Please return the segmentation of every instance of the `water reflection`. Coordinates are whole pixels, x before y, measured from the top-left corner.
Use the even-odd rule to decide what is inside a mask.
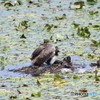
[[[27,62],[23,64],[13,65],[9,65],[5,66],[5,70],[0,70],[0,75],[1,77],[8,76],[8,75],[11,76],[18,76],[23,77],[32,76],[28,74],[28,75],[23,73],[17,72],[8,71],[8,70],[13,69],[18,69],[26,66],[30,66],[32,64],[29,62]]]

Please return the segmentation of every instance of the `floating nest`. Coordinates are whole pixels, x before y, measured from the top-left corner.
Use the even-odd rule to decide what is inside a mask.
[[[35,66],[33,65],[24,67],[17,69],[12,69],[8,71],[19,72],[27,74],[31,74],[33,76],[38,76],[44,73],[48,73],[46,72],[51,73],[57,73],[61,71],[61,67],[62,68],[64,67],[60,64],[52,64],[54,65],[49,65]]]
[[[50,65],[44,65],[44,64],[40,66],[31,65],[29,66],[24,67],[17,69],[12,69],[8,71],[19,72],[26,74],[29,74],[33,76],[38,76],[44,73],[54,73],[54,74],[62,71],[60,70],[63,68],[68,68],[74,70],[72,69],[78,68],[80,67],[73,66],[72,61],[71,63],[71,58],[72,57],[68,56],[67,57],[62,60],[64,61],[57,60],[54,64]],[[91,63],[90,66],[92,67],[93,66],[97,66],[97,68],[100,68],[100,59],[96,62],[98,63]]]
[[[33,76],[38,76],[44,73],[48,73],[46,72],[51,73],[56,73],[61,72],[61,69],[64,68],[71,68],[72,67],[71,58],[72,57],[68,56],[67,57],[62,60],[64,61],[56,60],[54,64],[50,65],[45,65],[37,66],[33,65],[24,67],[17,69],[12,69],[8,71],[19,72],[21,72],[27,74],[31,74]]]

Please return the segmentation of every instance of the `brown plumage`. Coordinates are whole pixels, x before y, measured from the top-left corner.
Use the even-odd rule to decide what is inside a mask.
[[[39,66],[51,58],[55,53],[55,48],[53,44],[49,42],[42,44],[32,53],[31,59],[34,65],[38,65]]]

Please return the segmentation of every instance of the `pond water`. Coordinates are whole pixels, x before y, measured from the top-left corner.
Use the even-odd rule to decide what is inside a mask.
[[[100,0],[0,0],[0,100],[57,100],[67,100],[65,99],[72,100],[100,100],[100,69],[93,69],[98,66],[91,67],[90,64],[92,63],[96,63],[100,56]],[[71,56],[72,60],[73,66],[80,67],[81,71],[87,70],[87,72],[82,74],[80,73],[64,73],[50,74],[46,73],[37,77],[32,77],[29,73],[28,75],[20,72],[13,72],[7,70],[18,69],[24,67],[30,66],[31,64],[30,58],[33,51],[42,43],[43,43],[44,39],[48,39],[56,46],[58,46],[59,50],[62,51],[58,56],[58,59],[62,60],[64,57]],[[94,93],[97,95],[87,96],[72,96],[70,92],[79,93],[84,91],[88,93]]]
[[[0,71],[0,76],[12,75],[13,76],[24,76],[20,73],[15,73],[7,71],[9,69],[14,69],[19,68],[30,65],[30,61],[29,59],[31,55],[31,54],[38,45],[43,42],[43,39],[51,39],[55,46],[58,46],[59,48],[63,53],[59,54],[59,59],[60,59],[66,56],[71,56],[73,64],[79,66],[80,68],[83,67],[86,69],[91,69],[90,65],[88,65],[92,62],[96,62],[100,56],[100,23],[98,22],[100,19],[100,2],[98,1],[91,5],[87,0],[83,0],[84,4],[83,8],[82,9],[76,8],[80,6],[81,6],[81,2],[79,2],[76,0],[72,0],[68,1],[64,0],[63,1],[59,0],[34,0],[34,3],[30,4],[29,2],[28,4],[28,0],[22,0],[23,5],[20,5],[13,0],[12,0],[11,4],[14,6],[9,6],[9,0],[6,2],[2,2],[0,1],[0,31],[0,56],[1,62],[0,60],[1,66],[0,64],[1,69],[3,68],[5,70],[1,70]],[[78,31],[76,30],[83,28],[84,30],[84,27],[88,27],[89,31],[91,34],[89,38],[85,38],[79,35],[78,37]],[[54,26],[49,30],[47,29],[51,27],[46,27],[47,23],[49,26],[52,25]],[[96,46],[92,46],[96,44],[93,44],[93,39],[97,42]],[[26,38],[22,38],[20,37],[24,34]],[[75,25],[80,24],[78,29]],[[92,25],[96,25],[99,27],[97,28]],[[63,17],[64,13],[67,16]],[[24,22],[27,21],[26,23],[22,24],[22,22]],[[8,3],[7,7],[4,5]],[[81,57],[77,55],[82,55]],[[77,5],[74,4],[77,3]],[[88,24],[91,23],[91,25]],[[82,29],[80,32],[81,33]]]
[[[27,74],[29,75],[22,73],[20,73],[16,72],[18,73],[14,72],[8,70],[21,68],[25,66],[30,66],[32,64],[30,62],[26,62],[28,63],[14,65],[9,65],[5,66],[5,69],[4,70],[0,70],[0,75],[1,77],[8,76],[14,76],[27,77],[31,75]]]

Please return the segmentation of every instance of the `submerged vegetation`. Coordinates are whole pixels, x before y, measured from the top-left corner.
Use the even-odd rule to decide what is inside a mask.
[[[86,26],[85,28],[81,27],[83,28],[78,28],[77,32],[77,36],[78,35],[84,38],[89,38],[91,34]]]
[[[87,99],[94,100],[100,100],[100,73],[99,64],[97,69],[93,69],[96,67],[90,67],[90,63],[93,62],[95,66],[97,66],[97,62],[100,57],[100,16],[100,4],[99,0],[1,0],[0,3],[0,99],[3,100],[45,100],[59,100],[67,100],[65,99],[74,100],[83,100]],[[30,62],[30,57],[34,49],[43,42],[44,39],[51,41],[63,52],[59,53],[58,59],[61,59],[67,56],[72,56],[72,63],[81,68],[85,67],[86,71],[82,69],[80,73],[74,72],[65,72],[65,70],[56,74],[51,74],[47,71],[46,73],[36,77],[28,76],[24,76],[24,74],[20,73],[22,76],[18,76],[17,72],[9,75],[10,72],[8,70],[22,68],[23,73],[27,69],[29,65],[27,66],[26,62]],[[72,95],[71,92],[84,92],[88,93],[88,95],[82,96]],[[24,69],[21,67],[27,67]],[[89,93],[93,93],[90,96]]]

